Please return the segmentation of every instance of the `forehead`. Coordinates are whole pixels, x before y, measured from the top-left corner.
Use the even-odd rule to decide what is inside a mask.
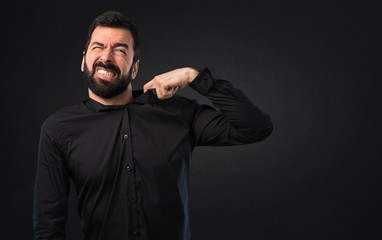
[[[114,28],[98,26],[94,30],[92,34],[90,44],[93,42],[98,42],[106,44],[111,43],[118,42],[122,42],[126,43],[131,46],[132,46],[134,41],[131,33],[129,30],[122,28]]]

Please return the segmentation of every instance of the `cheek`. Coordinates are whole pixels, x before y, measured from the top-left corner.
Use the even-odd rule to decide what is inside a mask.
[[[92,56],[87,56],[85,59],[85,63],[89,71],[92,71],[93,66],[94,62],[94,58],[90,57]]]
[[[98,53],[94,51],[91,51],[87,53],[86,57],[86,61],[88,65],[92,65],[97,61],[100,59],[101,55]]]
[[[123,75],[127,75],[128,74],[132,63],[129,60],[126,64],[126,60],[124,60],[120,62],[117,62],[118,67],[120,68],[121,72]]]

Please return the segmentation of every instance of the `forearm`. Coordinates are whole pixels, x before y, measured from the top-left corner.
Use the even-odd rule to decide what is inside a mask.
[[[64,194],[58,194],[53,187],[51,181],[44,172],[38,169],[35,185],[33,208],[33,224],[34,230],[35,240],[48,240],[52,239],[57,240],[64,240],[66,236],[65,228],[67,219],[67,196]]]

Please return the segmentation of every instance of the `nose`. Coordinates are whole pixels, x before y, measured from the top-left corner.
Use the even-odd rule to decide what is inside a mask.
[[[113,53],[109,48],[108,50],[107,48],[103,50],[100,56],[100,60],[104,63],[112,62],[113,58]]]

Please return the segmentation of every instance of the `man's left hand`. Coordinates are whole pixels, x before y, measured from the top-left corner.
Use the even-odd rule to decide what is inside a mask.
[[[177,90],[182,88],[190,84],[196,77],[200,73],[197,70],[189,67],[179,68],[159,75],[155,76],[152,80],[145,84],[143,88],[144,92],[150,89],[155,89],[158,99],[164,99],[171,98],[175,94]]]

